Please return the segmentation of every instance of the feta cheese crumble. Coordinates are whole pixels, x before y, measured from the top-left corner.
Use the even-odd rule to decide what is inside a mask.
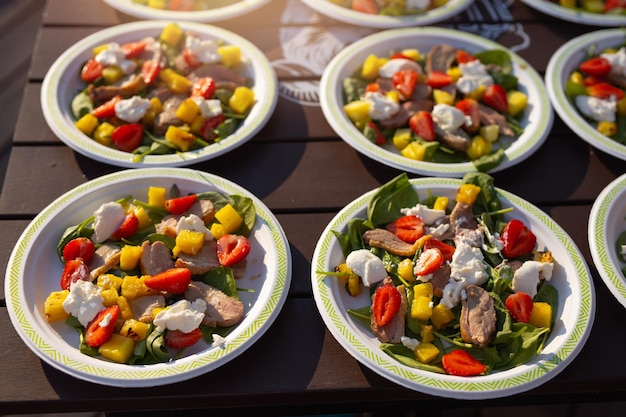
[[[158,332],[163,332],[167,329],[172,330],[180,330],[181,332],[188,333],[199,327],[205,316],[205,312],[207,305],[205,300],[199,298],[192,302],[183,299],[173,304],[169,307],[159,312],[155,317],[153,322]]]
[[[132,98],[121,100],[115,104],[115,113],[118,118],[129,123],[136,123],[143,118],[147,111],[151,107],[151,103],[149,99],[138,97],[140,96],[133,96]]]
[[[123,207],[119,203],[113,202],[108,202],[101,205],[94,213],[94,232],[93,237],[94,243],[101,243],[107,240],[121,225],[124,221],[126,217]]]
[[[366,249],[362,249],[351,252],[347,257],[346,262],[347,266],[356,274],[361,277],[363,283],[366,287],[370,287],[371,285],[381,281],[387,277],[387,272],[385,269],[381,259]]]
[[[369,92],[365,94],[364,99],[369,105],[369,114],[372,119],[377,120],[382,120],[387,119],[394,115],[399,111],[400,107],[399,103],[378,92]]]
[[[84,280],[78,280],[70,285],[70,291],[62,305],[65,311],[69,314],[77,318],[80,323],[85,327],[95,318],[97,314],[105,308],[103,304],[104,299],[101,295],[101,288],[95,284]]]

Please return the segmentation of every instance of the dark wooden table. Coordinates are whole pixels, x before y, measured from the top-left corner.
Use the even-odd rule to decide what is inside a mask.
[[[219,158],[190,166],[232,180],[257,195],[276,215],[288,237],[293,260],[292,283],[287,301],[274,324],[262,338],[237,359],[208,374],[173,385],[139,389],[106,387],[72,378],[41,361],[19,338],[8,317],[3,284],[0,288],[0,413],[34,413],[38,412],[184,410],[204,409],[298,414],[417,409],[432,410],[478,406],[475,402],[449,400],[405,389],[378,376],[347,354],[326,329],[312,298],[310,266],[313,249],[323,229],[339,209],[357,197],[398,175],[399,171],[366,158],[342,141],[328,125],[315,98],[301,92],[315,89],[322,70],[276,67],[282,91],[276,110],[266,127],[248,143]],[[546,404],[623,400],[626,390],[626,363],[621,352],[626,343],[626,312],[606,288],[594,268],[587,243],[587,224],[590,208],[599,192],[612,180],[626,171],[626,162],[595,150],[573,133],[555,116],[554,126],[542,148],[526,161],[494,176],[497,185],[539,206],[568,232],[582,252],[592,271],[597,297],[597,311],[593,330],[582,352],[562,373],[537,389],[510,397],[480,402],[480,406]],[[0,227],[3,237],[0,247],[0,262],[4,267],[21,232],[40,211],[61,194],[82,183],[121,168],[90,160],[66,147],[46,125],[39,102],[40,85],[50,65],[65,49],[86,35],[114,25],[137,20],[120,13],[98,0],[48,0],[38,36],[15,132],[7,171],[0,198]],[[598,28],[555,20],[517,1],[479,0],[473,9],[438,25],[480,32],[515,50],[542,74],[553,52],[570,38]],[[252,41],[274,62],[282,62],[286,50],[280,40],[290,33],[316,37],[328,30],[349,42],[375,30],[348,26],[317,14],[296,1],[274,0],[251,15],[218,23]],[[498,5],[497,13],[486,4]]]

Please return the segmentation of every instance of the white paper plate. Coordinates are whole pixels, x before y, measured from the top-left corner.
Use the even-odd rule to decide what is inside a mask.
[[[326,325],[337,340],[352,356],[376,373],[404,387],[436,396],[464,399],[483,399],[505,397],[535,388],[551,379],[569,365],[582,348],[590,333],[595,313],[595,294],[588,268],[580,251],[562,228],[535,206],[512,194],[498,189],[504,207],[515,207],[510,216],[524,221],[537,237],[538,247],[550,249],[556,262],[550,283],[558,290],[559,303],[556,320],[552,333],[540,355],[525,364],[506,371],[496,372],[486,376],[462,377],[438,374],[405,366],[383,352],[375,336],[347,313],[348,308],[359,308],[370,304],[366,290],[359,297],[350,297],[337,278],[319,275],[316,271],[331,271],[344,260],[341,247],[332,230],[344,231],[350,219],[357,217],[366,218],[367,205],[376,190],[372,190],[350,203],[333,218],[317,243],[312,261],[312,286],[316,304]],[[456,179],[433,178],[410,179],[422,200],[431,195],[444,195],[453,200],[461,181]]]
[[[579,112],[566,96],[565,87],[568,77],[587,57],[587,52],[592,45],[596,46],[598,51],[608,47],[614,47],[625,40],[623,29],[602,29],[574,38],[563,45],[554,53],[549,62],[546,70],[545,81],[548,94],[557,114],[578,136],[593,146],[609,154],[626,161],[626,146],[621,144],[598,132]]]
[[[30,349],[48,364],[74,377],[103,385],[134,387],[163,385],[189,379],[216,369],[237,357],[258,340],[275,320],[287,296],[291,278],[291,257],[286,236],[274,216],[261,201],[236,184],[211,174],[182,168],[145,168],[134,170],[127,170],[104,176],[81,185],[61,196],[42,211],[28,226],[19,239],[10,257],[5,278],[6,303],[12,323],[20,336]],[[100,358],[92,358],[78,351],[78,333],[63,322],[49,324],[44,317],[44,301],[50,292],[59,290],[59,281],[63,268],[56,252],[56,246],[66,227],[77,224],[91,216],[100,204],[129,195],[147,201],[148,186],[171,187],[174,183],[179,187],[182,194],[213,190],[246,196],[252,199],[257,212],[256,224],[250,236],[251,250],[245,276],[237,280],[239,287],[254,290],[239,293],[245,308],[245,317],[226,338],[227,344],[222,348],[200,342],[186,350],[183,357],[167,363],[140,366],[113,363]]]
[[[564,20],[576,23],[599,26],[620,26],[626,24],[626,16],[622,15],[594,13],[586,12],[563,7],[555,3],[545,0],[521,0],[522,2],[535,9],[551,16]]]
[[[334,19],[347,23],[355,25],[381,29],[394,28],[413,26],[423,26],[436,23],[458,15],[470,6],[474,0],[450,0],[444,5],[421,14],[397,16],[373,15],[352,10],[338,5],[326,0],[301,0],[306,4],[313,9],[318,12]]]
[[[268,60],[260,50],[250,42],[238,35],[220,28],[198,23],[178,23],[183,29],[193,31],[203,38],[220,40],[228,44],[240,46],[243,55],[249,62],[243,75],[254,80],[253,90],[257,100],[246,119],[233,134],[220,142],[197,150],[167,155],[148,155],[140,162],[135,162],[131,153],[121,151],[102,145],[85,135],[77,129],[70,108],[71,99],[85,86],[78,75],[83,64],[92,55],[93,47],[111,42],[125,43],[139,40],[147,36],[158,36],[168,21],[141,21],[115,26],[95,33],[78,42],[67,50],[53,63],[43,81],[41,92],[41,103],[44,116],[51,129],[60,139],[77,152],[104,163],[131,168],[150,166],[185,166],[217,157],[240,146],[250,139],[267,123],[273,112],[278,99],[276,74]]]
[[[343,110],[342,81],[360,68],[367,55],[387,56],[391,50],[407,48],[416,48],[424,54],[436,44],[445,43],[474,52],[497,49],[504,49],[501,45],[470,33],[440,28],[408,28],[384,31],[364,38],[348,46],[334,58],[323,73],[320,84],[320,102],[324,115],[331,126],[343,140],[362,153],[379,162],[401,170],[424,175],[451,177],[462,177],[466,172],[477,171],[472,162],[449,164],[418,161],[404,157],[391,145],[384,148],[369,141],[352,123]],[[517,54],[508,51],[513,62],[513,73],[518,77],[519,89],[528,95],[528,105],[521,122],[524,132],[506,151],[505,160],[490,172],[503,170],[526,159],[542,145],[549,133],[553,122],[553,111],[542,80],[535,70]]]
[[[626,230],[626,173],[608,184],[598,196],[591,209],[588,225],[588,235],[589,245],[593,261],[602,279],[610,291],[621,304],[626,308],[626,280],[621,270],[626,264],[620,261],[618,257],[616,243],[617,239],[622,232]]]
[[[208,22],[216,22],[237,17],[253,11],[269,2],[269,0],[241,0],[233,4],[206,10],[192,11],[181,11],[161,10],[136,3],[130,0],[103,0],[110,6],[128,15],[143,19],[152,19],[156,20],[167,19],[175,19],[181,21]]]

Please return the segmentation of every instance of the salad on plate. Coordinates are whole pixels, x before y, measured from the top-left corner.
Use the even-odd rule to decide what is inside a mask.
[[[442,6],[449,2],[446,0],[421,0],[415,1],[410,0],[406,1],[390,0],[326,0],[330,3],[358,12],[376,15],[397,16],[412,15],[426,12]]]
[[[546,0],[552,3],[559,5],[566,8],[590,13],[620,15],[626,15],[626,1],[622,0]]]

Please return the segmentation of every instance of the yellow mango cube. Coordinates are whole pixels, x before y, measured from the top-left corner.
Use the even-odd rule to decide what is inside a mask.
[[[369,113],[370,108],[370,104],[365,101],[356,100],[344,105],[344,110],[349,119],[358,126],[363,126],[372,119]]]
[[[399,264],[398,262],[397,271],[398,275],[408,282],[413,282],[416,278],[413,272],[413,261],[409,258],[404,258]]]
[[[432,301],[431,297],[423,295],[418,295],[412,300],[410,314],[412,318],[425,321],[431,318],[433,309],[431,305]]]
[[[435,102],[435,104],[442,104],[453,105],[454,103],[454,97],[449,93],[443,90],[439,89],[434,89],[433,92],[433,98]]]
[[[226,204],[215,213],[215,217],[224,228],[226,233],[232,233],[237,231],[241,226],[243,222],[243,218],[231,204]]]
[[[492,143],[481,136],[477,135],[471,139],[469,147],[466,152],[470,160],[475,160],[490,153],[492,149]]]
[[[160,36],[160,40],[170,45],[171,46],[176,47],[179,43],[184,35],[183,31],[179,25],[175,23],[168,23],[161,32]]]
[[[199,252],[203,245],[205,240],[205,234],[201,232],[190,230],[181,230],[177,235],[176,239],[176,243],[175,247],[173,251],[174,256],[178,256],[180,252],[191,255],[195,255]]]
[[[425,343],[434,341],[435,340],[432,325],[420,324],[420,333],[421,341]]]
[[[242,59],[241,49],[235,45],[225,45],[218,47],[217,52],[221,57],[221,62],[226,66],[231,68],[236,67],[241,63]]]
[[[480,187],[473,184],[466,183],[468,184],[462,184],[457,192],[456,198],[457,202],[466,203],[464,204],[473,205],[478,195],[481,191]]]
[[[227,232],[224,226],[218,223],[213,223],[210,228],[210,230],[212,234],[215,239],[218,239],[224,235],[228,233]]]
[[[200,115],[200,109],[196,102],[191,98],[187,98],[181,102],[175,113],[177,117],[185,123],[192,124],[196,118]]]
[[[544,327],[548,328],[551,326],[552,316],[552,307],[550,304],[543,302],[534,302],[533,307],[529,321],[529,323],[536,327]]]
[[[520,91],[512,90],[507,93],[508,109],[508,113],[513,116],[515,116],[522,112],[527,106],[528,102],[528,99],[526,94]]]
[[[491,125],[481,126],[479,132],[480,136],[490,142],[496,142],[499,138],[499,126],[495,124]]]
[[[113,288],[107,288],[109,289],[104,289],[101,291],[101,295],[103,299],[103,304],[105,307],[109,307],[113,305],[117,304],[117,300],[119,296],[118,292]]]
[[[481,101],[484,96],[486,90],[486,86],[485,85],[481,85],[478,87],[473,91],[465,95],[466,98],[472,98],[478,101]]]
[[[414,286],[413,289],[414,297],[416,298],[420,296],[428,297],[428,298],[432,299],[433,295],[433,284],[430,282],[423,282]]]
[[[167,193],[166,188],[160,187],[150,186],[148,190],[148,205],[162,207],[164,207],[166,199]]]
[[[121,296],[122,296],[129,300],[132,300],[139,297],[147,295],[154,295],[158,294],[158,291],[151,289],[145,285],[144,278],[132,275],[124,276],[121,287]],[[120,308],[122,307],[120,304]]]
[[[118,363],[124,363],[129,360],[133,353],[134,347],[134,341],[127,337],[117,334],[113,334],[110,339],[99,347],[98,352],[103,356],[108,359]]]
[[[440,303],[433,308],[431,318],[430,317],[431,322],[437,329],[441,329],[445,327],[449,323],[454,320],[455,317],[453,312],[442,304]]]
[[[127,298],[124,296],[119,296],[117,300],[117,304],[120,309],[120,315],[123,320],[127,320],[133,318],[134,314],[130,305]]]
[[[377,56],[371,53],[365,60],[362,67],[361,74],[362,77],[367,80],[373,80],[378,77],[380,67],[382,66],[381,62]]]
[[[132,208],[132,212],[134,213],[138,220],[139,224],[139,226],[138,226],[140,230],[149,226],[152,225],[152,221],[144,207],[138,206],[133,206]]]
[[[102,76],[106,84],[110,85],[114,84],[123,78],[125,75],[124,71],[117,65],[110,65],[102,69]]]
[[[90,113],[89,112],[76,121],[75,126],[83,133],[89,136],[93,133],[96,128],[98,124],[98,118]]]
[[[404,49],[401,51],[402,55],[403,55],[415,61],[419,61],[421,59],[421,55],[418,49],[412,48],[408,49]]]
[[[49,294],[44,303],[44,310],[45,318],[47,322],[51,322],[63,320],[67,318],[69,314],[65,311],[63,307],[63,303],[69,294],[69,290],[64,290],[60,291],[54,291]]]
[[[249,88],[244,86],[241,86],[236,88],[229,100],[229,106],[234,113],[239,114],[245,114],[250,110],[253,105],[255,100],[254,91]]]
[[[415,160],[420,160],[420,161],[424,160],[426,152],[426,147],[418,142],[411,142],[403,149],[399,152],[405,157]]]
[[[448,205],[449,201],[448,197],[442,196],[438,196],[440,197],[437,197],[434,203],[433,208],[434,210],[445,211],[447,210]]]
[[[187,93],[191,88],[192,83],[188,78],[178,73],[170,68],[165,68],[159,72],[159,78],[164,81],[168,89],[174,93],[179,94]]]
[[[108,289],[112,288],[119,292],[122,282],[123,278],[117,276],[112,274],[102,274],[97,278],[96,285],[103,289]]]
[[[136,342],[140,341],[146,338],[148,334],[149,324],[133,319],[127,319],[124,323],[120,331],[121,335],[129,338]]]
[[[170,125],[166,131],[165,138],[171,142],[181,150],[186,151],[190,149],[190,148],[196,140],[196,136],[191,133],[176,126]]]
[[[440,351],[434,344],[427,342],[426,343],[422,342],[415,348],[414,353],[417,360],[423,363],[428,363],[435,359],[439,355]]]
[[[400,151],[406,147],[410,142],[412,138],[412,131],[408,128],[398,128],[394,133],[392,140],[395,148]]]
[[[120,269],[125,271],[129,271],[134,269],[138,266],[142,253],[142,246],[126,245],[121,248],[120,261]]]

